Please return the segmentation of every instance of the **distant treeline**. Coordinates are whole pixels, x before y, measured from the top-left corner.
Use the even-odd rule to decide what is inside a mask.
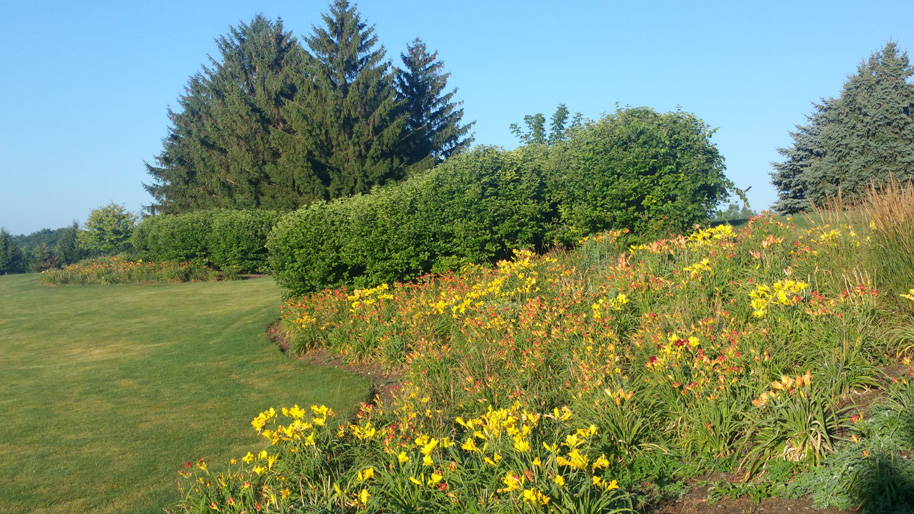
[[[12,236],[4,229],[0,229],[0,274],[6,274],[30,272],[38,272],[67,265],[77,262],[88,255],[78,242],[79,225],[75,222],[71,226],[53,230],[48,228],[42,229],[27,235]]]

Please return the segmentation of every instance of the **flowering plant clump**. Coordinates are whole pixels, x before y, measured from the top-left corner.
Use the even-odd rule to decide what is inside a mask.
[[[186,479],[184,508],[189,511],[246,512],[296,512],[305,507],[337,511],[399,511],[410,510],[515,512],[519,509],[554,506],[567,507],[585,499],[600,508],[599,512],[630,510],[631,502],[610,472],[611,461],[595,443],[596,426],[578,427],[568,408],[550,413],[532,413],[516,404],[503,410],[490,407],[483,415],[470,419],[456,418],[449,433],[453,436],[414,431],[408,422],[376,426],[376,412],[332,428],[328,422],[333,410],[323,406],[268,409],[251,422],[256,431],[271,443],[268,448],[231,461],[228,470],[214,473],[202,460],[180,472]],[[397,415],[402,420],[421,414],[402,410]]]
[[[633,246],[621,246],[622,231],[588,237],[577,250],[536,255],[524,250],[492,267],[471,265],[458,272],[353,291],[342,288],[290,299],[282,306],[281,330],[299,353],[322,347],[355,360],[372,360],[403,371],[393,400],[363,408],[355,419],[333,425],[321,408],[268,411],[255,420],[255,427],[272,445],[265,455],[251,453],[241,465],[215,478],[196,468],[184,504],[226,511],[245,494],[245,510],[292,511],[308,504],[329,510],[542,512],[582,510],[606,512],[630,507],[651,481],[679,473],[740,467],[754,473],[773,460],[814,466],[841,441],[837,437],[849,422],[837,406],[847,404],[848,390],[875,384],[874,371],[860,362],[890,361],[905,353],[904,339],[880,337],[899,300],[909,302],[914,290],[882,295],[862,265],[874,247],[860,237],[868,227],[842,228],[836,237],[827,226],[804,230],[766,214],[739,228],[725,225]],[[854,262],[854,269],[834,270],[834,262]]]
[[[121,255],[110,257],[93,259],[70,265],[64,268],[48,270],[41,273],[40,282],[45,285],[95,285],[172,282],[213,281],[236,275],[228,273],[221,273],[207,266],[203,262],[193,261],[184,262],[129,260]]]
[[[800,295],[808,286],[808,284],[791,280],[776,281],[771,287],[764,285],[758,285],[750,295],[753,311],[753,315],[757,317],[763,317],[767,314],[769,306],[776,305],[789,306],[802,302],[802,298]]]

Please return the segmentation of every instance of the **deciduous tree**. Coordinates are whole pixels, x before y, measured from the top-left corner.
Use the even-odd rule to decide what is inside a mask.
[[[583,125],[583,118],[581,112],[576,113],[569,121],[570,112],[565,104],[560,104],[555,113],[551,116],[548,134],[545,124],[546,118],[541,112],[534,115],[525,115],[523,120],[526,130],[521,128],[518,124],[511,124],[510,128],[513,134],[518,138],[522,145],[539,144],[552,145],[559,142],[567,140],[570,134],[574,129],[579,128]]]
[[[84,226],[84,230],[80,231],[78,238],[81,246],[93,252],[104,255],[110,255],[126,250],[129,245],[130,236],[137,221],[136,215],[127,211],[125,207],[112,202],[111,204],[92,210]]]

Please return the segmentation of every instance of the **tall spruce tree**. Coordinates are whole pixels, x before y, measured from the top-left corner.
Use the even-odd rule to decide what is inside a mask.
[[[288,152],[284,155],[283,164],[307,170],[325,187],[325,197],[332,198],[370,191],[372,186],[399,179],[404,175],[404,160],[400,155],[405,116],[399,115],[393,85],[394,75],[374,32],[374,27],[363,22],[357,8],[346,0],[335,0],[323,16],[324,26],[312,26],[313,34],[305,39],[310,52],[308,67],[310,79],[283,111],[289,122]]]
[[[810,118],[810,125],[801,128],[794,138],[794,146],[780,152],[787,159],[782,163],[775,163],[772,180],[779,193],[779,200],[775,207],[779,212],[795,212],[813,204],[820,205],[839,194],[853,202],[870,182],[881,183],[892,177],[903,180],[914,179],[914,86],[907,81],[914,73],[906,52],[900,51],[896,42],[890,42],[860,64],[856,74],[849,76],[838,99],[827,99]]]
[[[401,112],[407,113],[404,139],[406,164],[415,169],[429,168],[469,147],[473,140],[469,132],[475,121],[465,125],[461,123],[463,115],[462,102],[452,102],[457,90],[445,91],[450,73],[443,73],[444,64],[437,59],[437,52],[430,53],[422,40],[417,38],[407,45],[407,52],[400,55],[403,67],[397,70],[396,79],[397,98],[401,103]]]
[[[914,73],[906,52],[901,52],[895,42],[889,42],[884,48],[859,65],[857,73],[848,79],[837,102],[829,111],[819,140],[825,155],[810,166],[806,180],[809,199],[815,203],[822,203],[826,196],[836,196],[840,187],[842,194],[853,199],[872,181],[883,182],[893,176],[900,179],[914,178],[914,85],[906,82]]]
[[[806,116],[808,124],[796,127],[796,131],[790,133],[793,143],[792,147],[776,149],[786,159],[780,163],[771,163],[775,171],[770,173],[772,182],[778,193],[778,199],[772,207],[774,211],[783,214],[793,214],[805,211],[810,208],[810,203],[806,196],[805,173],[813,162],[822,157],[824,153],[819,142],[819,137],[827,117],[827,110],[833,99],[823,99],[822,103],[814,104],[816,111],[812,114]]]
[[[282,115],[282,104],[294,97],[305,77],[305,56],[301,45],[283,27],[282,20],[271,21],[258,14],[250,24],[241,24],[216,40],[220,58],[210,57],[210,65],[190,79],[184,95],[179,98],[180,110],[167,112],[172,125],[163,143],[163,151],[147,169],[155,182],[145,186],[156,202],[148,208],[153,213],[175,213],[215,207],[293,209],[311,192],[299,185],[308,181],[296,176],[297,170],[280,167],[279,161],[284,149],[278,146],[277,132],[285,131],[286,123]]]

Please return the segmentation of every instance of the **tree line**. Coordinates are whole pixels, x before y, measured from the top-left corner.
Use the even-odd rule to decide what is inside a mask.
[[[136,215],[126,210],[125,206],[113,202],[106,206],[92,209],[81,230],[79,223],[74,221],[72,225],[54,230],[45,228],[27,235],[11,236],[4,228],[0,228],[0,275],[30,272],[38,272],[67,266],[88,258],[113,255],[130,249],[130,238],[138,219]]]
[[[45,270],[64,266],[77,262],[88,254],[78,241],[79,228],[75,221],[71,226],[53,230],[45,228],[28,235],[13,236],[4,229],[0,227],[0,275],[30,272],[40,272]]]
[[[448,75],[436,55],[417,37],[400,56],[402,67],[394,67],[372,26],[367,25],[355,5],[345,0],[334,0],[303,42],[294,37],[279,18],[271,21],[260,14],[216,39],[219,54],[190,79],[176,109],[167,111],[171,124],[160,154],[146,167],[153,180],[144,186],[155,200],[147,209],[150,214],[177,213],[216,208],[258,208],[289,211],[310,203],[367,192],[374,186],[400,180],[417,171],[427,169],[471,145],[470,123],[464,123],[461,102],[454,102],[455,90],[447,90]]]

